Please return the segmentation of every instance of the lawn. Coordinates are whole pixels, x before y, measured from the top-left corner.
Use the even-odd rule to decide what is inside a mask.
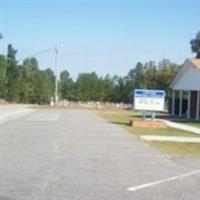
[[[176,119],[172,119],[170,120],[178,123],[190,126],[198,128],[200,128],[200,121],[190,120],[185,119],[181,118],[177,119],[179,118],[174,118]]]
[[[199,128],[200,128],[200,122],[188,122],[186,123],[184,124],[186,125],[194,127]]]
[[[200,136],[192,133],[172,128],[169,127],[165,129],[142,128],[136,128],[129,126],[129,120],[132,119],[136,118],[140,118],[142,117],[138,113],[130,111],[96,111],[96,113],[106,119],[110,122],[114,124],[116,124],[120,126],[129,132],[138,136],[143,135],[156,135],[181,136],[196,137],[200,137]],[[157,148],[166,153],[174,155],[183,156],[191,156],[200,157],[200,144],[192,144],[188,143],[186,144],[170,142],[147,142],[152,146]]]

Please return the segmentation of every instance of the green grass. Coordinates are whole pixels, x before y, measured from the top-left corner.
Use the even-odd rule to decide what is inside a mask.
[[[200,128],[200,122],[190,122],[185,124],[186,125],[188,125],[193,127]]]
[[[160,151],[161,151],[168,154],[179,156],[198,157],[200,157],[200,144],[191,144],[181,143],[163,142],[150,142],[150,146],[151,145],[156,148],[160,149]]]
[[[190,120],[182,118],[175,118],[170,120],[181,124],[182,124],[194,127],[199,128],[200,128],[200,121],[196,121],[191,119]]]
[[[196,137],[200,137],[200,136],[189,132],[176,129],[168,127],[169,128],[164,129],[144,128],[137,128],[129,126],[129,121],[130,119],[141,118],[139,114],[139,113],[134,112],[130,111],[97,111],[97,115],[98,114],[112,123],[120,126],[129,132],[138,136],[143,135],[154,135],[175,136],[181,136]],[[171,142],[147,142],[152,146],[157,148],[166,153],[174,155],[183,156],[196,156],[200,157],[200,144],[192,144],[188,143],[186,144]]]

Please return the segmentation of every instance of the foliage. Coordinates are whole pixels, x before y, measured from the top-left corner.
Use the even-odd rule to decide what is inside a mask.
[[[180,67],[180,66],[166,59],[163,59],[158,63],[151,61],[144,63],[139,62],[131,68],[126,76],[113,76],[107,75],[103,77],[98,75],[94,72],[90,73],[80,73],[75,81],[73,80],[67,70],[62,71],[60,75],[60,80],[58,84],[59,88],[59,95],[60,99],[63,99],[75,101],[92,101],[115,102],[131,103],[133,98],[133,90],[141,88],[148,89],[162,89],[166,91],[168,100],[170,97],[169,86],[174,77],[177,73]],[[7,51],[7,56],[0,55],[0,97],[12,102],[35,103],[49,103],[54,94],[55,88],[55,77],[54,73],[51,69],[41,70],[36,59],[37,58],[27,58],[20,66],[16,59],[17,50],[9,43]],[[200,48],[200,31],[194,40],[191,41],[192,50],[199,56]],[[4,37],[0,34],[0,40]]]
[[[76,91],[78,99],[79,100],[86,101],[90,101],[94,100],[94,101],[98,100],[97,87],[98,89],[98,77],[96,73],[94,72],[90,73],[83,73],[79,74],[79,75],[76,82]]]
[[[5,99],[11,102],[34,103],[49,103],[51,98],[54,94],[54,88],[55,88],[54,84],[55,80],[53,71],[50,69],[40,70],[36,58],[29,58],[25,59],[22,65],[18,65],[16,58],[17,50],[14,49],[12,45],[8,45],[7,57],[0,55],[0,97]]]
[[[112,76],[107,75],[104,77],[99,77],[95,72],[89,73],[81,73],[75,81],[71,78],[69,73],[66,69],[60,73],[59,90],[60,98],[75,101],[89,101],[118,102],[131,103],[133,96],[133,90],[137,88],[156,89],[164,89],[168,94],[169,85],[179,69],[178,65],[170,62],[169,60],[163,60],[157,64],[152,61],[145,63],[138,62],[135,67],[132,68],[126,76]],[[0,59],[0,95],[9,101],[29,103],[49,103],[54,94],[55,86],[55,77],[52,69],[40,70],[36,58],[29,58],[25,59],[21,66],[16,62],[16,55],[17,51],[10,45],[8,45],[8,49],[7,58],[1,54]]]
[[[6,92],[5,90],[6,95],[6,99],[10,101],[16,100],[17,98],[17,94],[16,83],[18,75],[17,65],[16,56],[17,50],[14,49],[11,44],[8,45],[7,62],[6,79]]]
[[[190,42],[191,46],[192,52],[196,53],[196,58],[200,58],[200,31],[196,34],[196,38],[191,40]]]
[[[3,98],[4,97],[5,87],[6,80],[6,76],[7,62],[5,56],[1,55],[0,56],[0,98]]]
[[[73,81],[71,77],[70,79],[70,75],[68,71],[66,70],[62,72],[61,71],[60,80],[60,88],[61,98],[63,99],[74,100],[75,98],[74,86],[74,82]]]
[[[0,32],[0,40],[4,39],[3,38],[3,36]]]

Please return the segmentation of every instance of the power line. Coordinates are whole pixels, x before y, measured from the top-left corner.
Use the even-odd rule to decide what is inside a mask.
[[[30,56],[25,57],[25,58],[18,59],[18,61],[22,61],[26,59],[26,58],[37,57],[39,55],[44,54],[50,51],[53,51],[54,50],[55,54],[56,58],[55,56],[56,61],[55,72],[55,95],[54,93],[55,97],[54,95],[55,101],[55,105],[57,105],[58,101],[58,70],[59,66],[58,66],[59,64],[58,59],[59,59],[58,57],[59,51],[57,46],[55,46],[55,47],[44,50],[34,54]]]
[[[44,50],[29,56],[22,58],[18,59],[18,61],[22,61],[26,59],[26,58],[37,57],[37,56],[48,52],[52,50],[55,50],[55,48],[50,48],[45,50]]]

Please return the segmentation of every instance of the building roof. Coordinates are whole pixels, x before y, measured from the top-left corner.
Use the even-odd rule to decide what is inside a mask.
[[[198,69],[200,70],[200,58],[194,58],[190,59],[191,63]]]
[[[172,88],[176,90],[194,90],[199,91],[200,89],[200,59],[198,58],[192,58],[190,59],[186,59],[180,70],[172,82],[170,86],[170,88]]]

